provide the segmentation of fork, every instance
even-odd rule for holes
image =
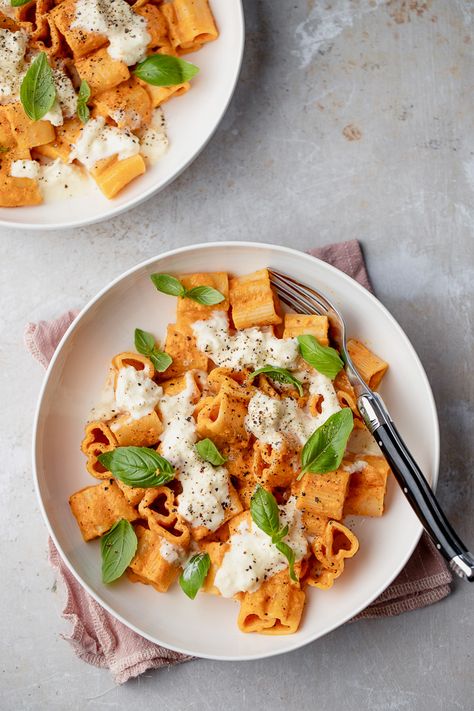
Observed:
[[[474,581],[474,557],[458,536],[449,522],[426,479],[399,433],[380,395],[372,391],[359,374],[348,352],[346,342],[346,325],[340,312],[325,295],[287,275],[269,268],[271,282],[282,301],[298,313],[323,315],[328,317],[332,338],[339,351],[344,362],[345,371],[356,393],[358,409],[367,427],[382,451],[406,497],[437,548],[445,558],[454,572],[460,577],[469,581]]]

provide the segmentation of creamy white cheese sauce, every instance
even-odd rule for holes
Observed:
[[[146,157],[151,164],[157,162],[163,155],[166,151],[169,143],[167,136],[165,118],[161,107],[154,110],[150,126],[143,132],[140,141],[140,151],[142,155]]]
[[[0,0],[0,10],[1,12],[9,17],[14,18],[16,12],[16,8],[11,6],[11,0]]]
[[[7,103],[15,100],[18,95],[20,86],[25,70],[24,58],[28,39],[26,34],[22,31],[14,32],[4,29],[0,29],[0,103]]]
[[[58,159],[51,163],[40,165],[39,183],[42,195],[45,202],[53,202],[62,199],[76,196],[87,191],[92,185],[90,178],[77,166],[65,164]]]
[[[128,130],[106,125],[103,116],[96,119],[90,119],[82,129],[76,144],[73,144],[69,159],[69,163],[76,159],[90,170],[99,160],[116,155],[121,160],[132,156],[138,153],[140,149],[139,139]]]
[[[365,461],[361,460],[355,460],[354,462],[343,465],[343,469],[351,474],[362,471],[366,468],[367,464]]]
[[[115,399],[117,407],[120,411],[129,413],[132,419],[139,419],[147,415],[151,414],[159,402],[163,392],[161,387],[156,384],[148,375],[144,370],[137,370],[132,366],[125,366],[119,369],[115,389]]]
[[[77,107],[77,97],[72,83],[68,76],[60,69],[54,69],[52,70],[56,93],[55,102],[50,110],[43,118],[43,120],[49,120],[53,126],[58,126],[63,125],[65,118],[70,118],[75,114]]]
[[[161,436],[160,450],[162,455],[172,463],[179,473],[179,480],[183,489],[178,498],[178,513],[194,526],[205,526],[212,531],[217,529],[224,519],[225,509],[230,506],[228,472],[224,466],[214,467],[200,458],[193,447],[197,441],[196,424],[193,416],[194,406],[192,399],[195,387],[192,373],[186,373],[186,388],[176,395],[162,397],[159,404],[164,431]]]
[[[77,0],[75,4],[75,14],[71,27],[81,29],[87,32],[96,32],[106,37],[109,41],[108,52],[113,59],[122,61],[129,65],[135,64],[144,58],[146,54],[146,50],[151,38],[147,30],[147,24],[145,19],[133,11],[128,3],[124,0]]]
[[[374,438],[367,429],[354,428],[349,438],[347,446],[348,451],[355,454],[368,454],[378,456],[383,456],[381,451]]]
[[[23,178],[38,179],[40,174],[40,166],[38,162],[33,160],[16,160],[12,162],[10,168],[10,177]]]
[[[278,339],[269,332],[264,332],[257,328],[253,328],[237,331],[235,335],[230,335],[227,315],[223,312],[215,311],[210,319],[192,324],[198,348],[209,356],[217,365],[237,369],[248,367],[258,368],[268,364],[289,369],[296,367],[299,352],[297,339]]]
[[[321,412],[315,415],[310,414],[308,405],[303,408],[299,407],[294,399],[285,397],[280,400],[273,398],[262,392],[257,390],[249,402],[245,424],[247,431],[253,434],[259,441],[279,448],[284,440],[288,438],[296,441],[299,445],[303,446],[316,429],[323,424],[332,415],[341,410],[332,381],[327,377],[316,371],[309,373],[296,371],[294,375],[301,380],[309,382],[309,391],[312,396],[321,395],[322,399],[320,405]]]
[[[226,553],[216,574],[214,583],[223,597],[231,597],[239,592],[255,592],[263,582],[288,566],[288,562],[271,541],[271,538],[252,522],[249,524],[245,519],[238,527],[237,532],[229,538],[230,550]],[[296,508],[296,499],[292,496],[286,505],[280,507],[280,525],[289,524],[289,533],[283,540],[294,550],[296,562],[305,556],[308,546],[301,519],[301,513]]]
[[[177,566],[182,565],[188,556],[187,552],[182,549],[181,547],[176,545],[169,542],[165,539],[163,539],[160,545],[159,551],[162,558],[168,562],[169,564]]]

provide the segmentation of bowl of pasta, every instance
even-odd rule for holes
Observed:
[[[371,387],[379,388],[416,458],[435,485],[438,471],[439,441],[435,404],[423,367],[402,329],[377,299],[345,274],[310,256],[285,247],[233,242],[185,247],[147,261],[119,277],[86,306],[68,330],[50,364],[39,401],[34,438],[34,468],[39,499],[49,530],[64,560],[82,585],[111,613],[142,636],[172,649],[208,658],[240,660],[269,656],[295,649],[331,631],[361,611],[382,592],[406,563],[420,536],[422,527],[398,488],[381,453],[362,422],[338,352],[332,346],[326,317],[295,314],[283,308],[270,284],[268,268],[280,270],[325,292],[344,314],[348,326],[350,355]]]
[[[230,101],[239,74],[244,44],[244,27],[241,0],[138,0],[134,4],[121,0],[110,3],[99,0],[61,0],[57,3],[5,0],[0,6],[0,225],[36,229],[55,229],[80,226],[113,217],[136,205],[168,185],[191,163],[214,133]]]

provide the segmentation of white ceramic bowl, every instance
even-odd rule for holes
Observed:
[[[161,336],[175,315],[175,299],[157,293],[149,278],[149,273],[227,270],[240,275],[267,266],[284,271],[323,290],[340,308],[347,319],[349,334],[359,337],[389,362],[391,366],[381,391],[400,430],[426,475],[435,483],[438,469],[439,440],[436,410],[427,378],[416,354],[403,331],[377,299],[345,274],[310,256],[279,246],[233,242],[191,246],[158,256],[130,270],[100,292],[81,313],[63,339],[48,369],[36,416],[34,458],[38,495],[50,532],[68,566],[85,588],[110,612],[141,635],[172,649],[209,658],[243,660],[269,656],[300,647],[332,630],[362,610],[384,590],[407,561],[421,533],[421,526],[394,480],[389,483],[386,512],[381,519],[355,519],[354,529],[360,541],[360,552],[347,563],[344,574],[330,591],[310,590],[300,630],[291,636],[263,636],[242,634],[235,625],[239,606],[234,601],[201,594],[191,602],[176,585],[168,594],[158,594],[152,588],[122,580],[110,586],[101,584],[99,543],[84,543],[68,505],[69,494],[94,482],[85,470],[85,460],[79,449],[86,417],[100,390],[111,355],[133,347],[133,332],[137,326]]]
[[[186,59],[200,66],[200,72],[192,82],[192,89],[186,94],[165,104],[164,108],[170,144],[162,159],[122,191],[113,200],[109,200],[95,187],[86,193],[71,199],[30,207],[0,208],[0,226],[34,229],[59,229],[77,227],[111,218],[137,205],[168,185],[194,160],[214,133],[231,99],[240,70],[244,44],[244,21],[241,0],[211,0],[212,8],[220,34],[217,41],[209,43],[197,53],[186,55]]]

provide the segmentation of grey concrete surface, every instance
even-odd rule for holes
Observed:
[[[404,327],[424,363],[435,394],[441,421],[442,463],[438,495],[463,536],[474,544],[473,439],[474,142],[473,109],[474,3],[466,1],[350,0],[246,0],[247,44],[242,74],[235,97],[214,139],[197,160],[175,183],[143,206],[105,224],[57,234],[1,231],[1,274],[0,433],[2,455],[0,537],[2,569],[0,588],[1,665],[0,706],[4,709],[229,709],[294,709],[447,711],[474,708],[473,613],[474,589],[459,583],[450,597],[438,605],[393,619],[361,622],[340,629],[304,649],[274,659],[238,664],[197,661],[146,676],[117,688],[106,670],[92,668],[77,659],[59,635],[66,628],[59,615],[60,601],[46,558],[46,533],[33,492],[30,467],[30,424],[43,373],[22,349],[22,332],[25,321],[51,316],[87,300],[113,276],[164,249],[200,241],[234,239],[270,241],[305,248],[354,237],[361,239],[377,294]]]

